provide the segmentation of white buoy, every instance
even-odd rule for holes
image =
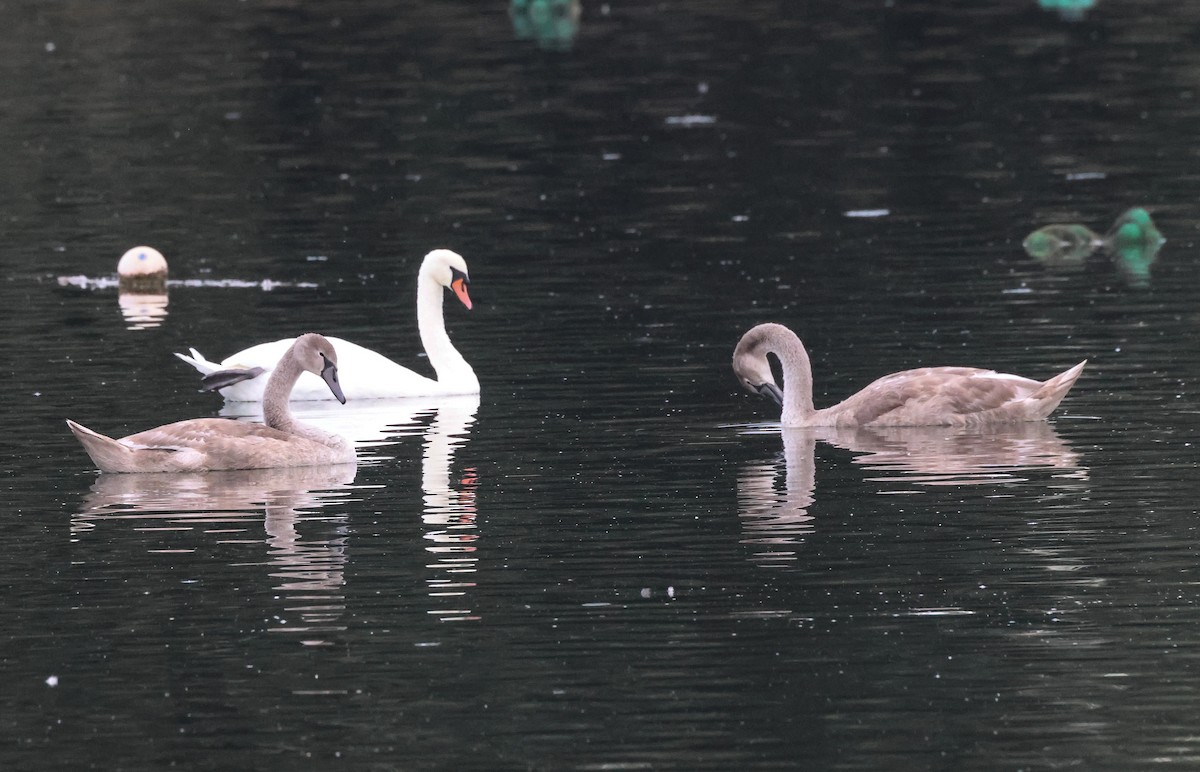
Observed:
[[[127,251],[121,258],[118,264],[119,291],[156,294],[165,293],[168,269],[166,260],[158,250],[145,246],[137,246]]]

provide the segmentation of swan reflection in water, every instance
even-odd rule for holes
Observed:
[[[349,527],[347,514],[338,507],[350,495],[357,469],[355,464],[175,474],[99,474],[70,525],[74,541],[81,542],[104,521],[132,521],[135,531],[156,534],[158,546],[149,551],[189,553],[199,548],[197,536],[214,535],[224,544],[261,544],[257,523],[262,517],[267,553],[265,564],[276,589],[285,593],[285,607],[268,629],[305,635],[307,645],[328,643],[319,636],[345,628],[339,621],[344,609],[343,585]],[[233,565],[257,565],[239,561]]]
[[[742,521],[743,535],[741,542],[753,550],[753,559],[766,567],[795,560],[795,549],[814,528],[813,518],[807,511],[814,501],[815,479],[815,436],[812,429],[783,429],[782,433],[784,449],[782,470],[778,461],[748,464],[739,476],[738,485],[739,515]],[[755,427],[751,433],[768,432],[764,427]],[[782,487],[779,487],[779,474],[783,472]]]
[[[373,455],[375,449],[397,444],[403,437],[421,435],[424,423],[444,405],[453,405],[458,397],[429,397],[423,398],[355,400],[342,405],[334,401],[290,401],[289,406],[296,419],[350,439],[355,447],[360,462],[378,460],[383,457]],[[246,421],[263,422],[262,404],[258,402],[225,402],[218,412],[220,416]],[[468,398],[478,403],[478,395],[473,395]]]
[[[754,561],[770,567],[795,561],[797,546],[816,529],[814,517],[808,513],[816,498],[815,448],[818,440],[856,453],[852,462],[880,475],[866,477],[868,481],[890,485],[879,493],[918,493],[912,486],[951,486],[1026,483],[1026,472],[1049,469],[1053,478],[1076,484],[1087,479],[1087,468],[1082,465],[1078,454],[1045,421],[1033,421],[973,431],[946,427],[915,427],[845,428],[823,427],[782,429],[783,465],[776,461],[748,465],[738,479],[739,512],[743,529],[743,543],[754,549]],[[779,425],[749,426],[745,433],[775,433]]]
[[[221,544],[267,545],[265,565],[273,587],[283,594],[285,605],[268,630],[302,635],[305,645],[328,645],[327,635],[345,628],[340,620],[345,610],[344,588],[350,529],[349,515],[341,505],[357,493],[355,464],[180,474],[99,474],[71,523],[72,541],[83,542],[104,522],[131,522],[138,533],[154,535],[153,553],[194,552],[205,536],[216,536]],[[450,473],[454,452],[465,443],[479,404],[478,395],[427,400],[365,400],[347,413],[335,413],[329,403],[291,403],[295,415],[353,439],[362,460],[372,450],[399,443],[404,436],[422,436],[422,511],[436,558],[429,567],[434,573],[428,580],[431,597],[455,597],[455,609],[437,607],[429,612],[446,619],[474,618],[460,599],[472,584],[461,577],[476,570],[474,472],[466,472],[462,491],[451,485]],[[257,414],[259,405],[229,404],[220,413],[249,420]],[[260,565],[240,560],[233,565]]]
[[[476,585],[468,578],[477,571],[477,518],[475,496],[477,476],[474,466],[465,469],[456,485],[451,475],[455,452],[467,442],[480,403],[478,394],[419,398],[362,400],[344,406],[330,401],[292,402],[291,406],[297,418],[350,438],[358,449],[360,461],[372,459],[371,450],[396,443],[398,437],[422,434],[422,522],[429,528],[423,537],[429,542],[426,550],[432,554],[428,584],[429,596],[440,600],[429,613],[444,621],[466,621],[479,619],[465,604],[466,593]],[[259,403],[226,403],[220,414],[250,420],[261,420]],[[422,429],[430,414],[433,419]]]
[[[422,452],[423,523],[429,528],[424,537],[429,543],[425,548],[433,557],[427,568],[431,573],[427,580],[430,597],[440,599],[446,605],[432,609],[430,613],[443,621],[478,621],[479,617],[466,606],[467,593],[476,586],[472,578],[478,567],[476,487],[478,479],[475,467],[465,467],[457,487],[452,480],[452,464],[456,451],[469,440],[469,432],[479,406],[479,395],[443,399],[436,415],[424,433]]]
[[[393,444],[397,436],[422,434],[422,522],[427,528],[424,538],[428,543],[425,549],[431,555],[427,580],[428,595],[438,602],[428,613],[443,621],[478,621],[478,615],[468,607],[467,596],[476,583],[470,578],[477,572],[478,562],[476,489],[478,478],[476,468],[468,465],[459,476],[452,474],[456,452],[468,442],[480,403],[479,394],[390,400],[361,400],[357,411],[331,402],[292,402],[293,413],[304,420],[351,438],[364,459],[363,450]],[[221,413],[235,415],[240,410],[254,413],[259,406],[245,403],[227,403]],[[421,423],[430,413],[432,418],[422,432]],[[380,424],[378,416],[385,416],[387,420]]]

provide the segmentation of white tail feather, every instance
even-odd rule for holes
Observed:
[[[203,375],[208,375],[222,368],[221,364],[210,362],[194,348],[189,348],[190,356],[176,352],[175,356],[194,367],[199,372]]]

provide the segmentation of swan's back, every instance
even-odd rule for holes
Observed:
[[[478,382],[461,388],[452,383],[441,383],[411,370],[368,348],[337,337],[326,337],[338,353],[339,371],[350,374],[343,386],[347,400],[386,398],[410,395],[430,395],[472,393],[478,391]],[[249,370],[257,366],[269,371],[290,347],[295,339],[284,339],[254,345],[206,368],[204,360],[177,355],[207,375],[220,370]],[[219,390],[225,399],[232,402],[258,402],[262,400],[268,373],[264,373]],[[294,386],[290,397],[292,401],[326,401],[331,398],[328,387],[318,376],[305,372]]]
[[[920,368],[883,376],[843,402],[818,412],[821,417],[820,425],[843,426],[905,426],[928,425],[981,426],[1044,419],[1055,409],[1076,381],[1086,363],[1082,363],[1045,382],[986,369],[963,367],[942,367]]]
[[[331,435],[329,444],[274,429],[265,425],[219,418],[201,418],[176,422],[127,436],[118,440],[100,434],[72,421],[67,423],[101,471],[126,473],[185,472],[288,467],[348,463],[356,461],[353,446],[345,439]]]

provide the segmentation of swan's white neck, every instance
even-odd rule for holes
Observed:
[[[478,381],[474,371],[453,345],[445,329],[443,313],[444,288],[423,269],[418,277],[417,304],[418,328],[423,347],[427,354],[431,365],[437,374],[439,382],[472,387],[478,391]]]

